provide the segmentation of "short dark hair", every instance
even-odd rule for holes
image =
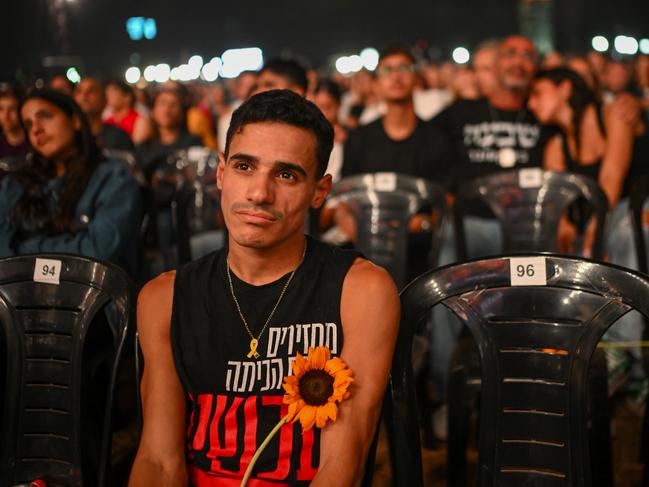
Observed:
[[[336,100],[337,103],[341,103],[342,95],[340,87],[336,82],[331,79],[324,79],[319,82],[316,87],[315,93],[323,92],[327,93]]]
[[[307,74],[305,69],[301,64],[294,60],[281,58],[274,58],[265,62],[260,74],[266,71],[269,71],[285,78],[293,84],[302,88],[306,93],[308,84]]]
[[[128,95],[131,99],[133,104],[135,101],[135,93],[132,87],[127,83],[117,79],[109,79],[105,84],[105,88],[112,86],[120,90],[124,95]]]
[[[416,59],[410,47],[406,45],[402,44],[391,44],[381,49],[379,56],[379,64],[387,57],[394,55],[402,55],[408,57],[412,64],[416,64]]]
[[[273,122],[286,124],[310,130],[316,137],[317,179],[325,174],[333,144],[334,129],[316,105],[295,93],[289,90],[271,90],[254,95],[241,105],[233,114],[226,138],[225,153],[227,157],[231,141],[235,134],[241,132],[246,125],[254,123]]]

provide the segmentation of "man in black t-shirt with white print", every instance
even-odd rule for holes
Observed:
[[[497,84],[488,97],[475,100],[459,100],[443,111],[432,121],[445,135],[451,146],[449,153],[453,168],[452,187],[453,192],[463,182],[498,171],[521,167],[541,167],[545,137],[540,125],[526,107],[526,101],[531,81],[537,68],[538,54],[532,42],[525,37],[516,35],[505,38],[498,46],[495,65]],[[483,211],[475,212],[484,216]]]

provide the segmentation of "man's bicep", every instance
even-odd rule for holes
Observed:
[[[398,330],[400,310],[398,294],[394,282],[385,270],[377,267],[367,261],[360,261],[357,272],[345,284],[341,309],[343,323],[344,345],[341,356],[355,373],[355,387],[361,395],[371,394],[372,399],[380,402],[390,369],[394,347]]]
[[[161,282],[148,284],[143,290],[138,301],[138,332],[144,360],[143,378],[140,385],[144,417],[142,437],[140,449],[148,456],[153,456],[162,461],[184,457],[185,399],[183,389],[176,371],[171,348],[170,326],[173,295],[173,278],[161,276]]]
[[[354,372],[354,381],[350,388],[351,396],[341,404],[338,419],[334,424],[326,426],[323,431],[321,453],[321,466],[323,478],[331,470],[338,471],[340,485],[356,485],[362,476],[364,464],[378,421],[383,397],[389,374],[399,321],[399,301],[395,285],[385,271],[366,261],[361,262],[353,267],[345,281],[341,306],[344,341],[341,357]]]

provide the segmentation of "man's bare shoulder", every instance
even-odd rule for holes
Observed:
[[[140,292],[138,298],[138,329],[141,333],[145,329],[155,326],[157,328],[162,323],[168,325],[170,321],[174,290],[174,286],[176,271],[170,271],[162,274],[147,283]]]
[[[163,273],[146,283],[140,291],[138,299],[138,304],[143,304],[144,301],[148,302],[149,301],[163,300],[169,297],[173,297],[173,291],[176,273],[176,271],[169,271]]]
[[[377,300],[382,300],[387,299],[389,303],[398,302],[398,291],[393,279],[385,269],[364,258],[357,258],[350,268],[345,278],[343,289],[343,299],[350,298],[355,301],[358,300],[358,304],[363,305],[367,303],[366,299]]]

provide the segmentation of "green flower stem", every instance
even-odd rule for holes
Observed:
[[[289,415],[282,418],[269,434],[267,436],[259,447],[255,452],[251,461],[247,468],[241,483],[239,487],[245,487],[255,465],[259,457],[262,453],[268,444],[285,423],[288,421]]]

